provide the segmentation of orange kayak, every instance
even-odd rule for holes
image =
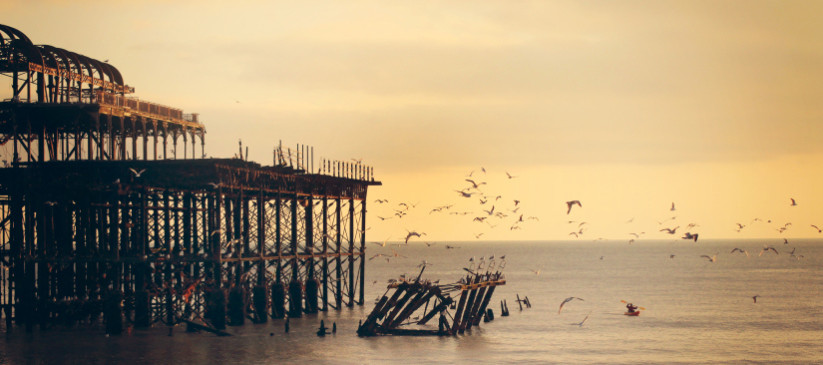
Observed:
[[[634,312],[625,312],[624,314],[628,316],[639,316],[640,312],[641,311],[636,311]]]

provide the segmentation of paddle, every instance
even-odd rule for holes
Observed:
[[[647,308],[643,307],[638,306],[637,308],[640,310],[647,310],[645,309]],[[627,301],[623,300],[620,301],[625,304],[628,303]]]

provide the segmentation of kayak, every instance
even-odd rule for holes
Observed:
[[[636,311],[634,312],[625,312],[624,315],[631,316],[639,316],[640,312],[641,311]]]

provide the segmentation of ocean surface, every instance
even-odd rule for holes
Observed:
[[[640,241],[630,244],[623,241],[513,242],[449,242],[456,249],[446,249],[443,242],[428,247],[420,242],[399,246],[368,246],[368,257],[380,253],[404,255],[390,260],[379,258],[366,262],[366,306],[291,319],[291,331],[285,334],[283,320],[228,328],[233,337],[219,337],[206,333],[186,333],[183,327],[176,327],[171,338],[164,326],[107,338],[101,329],[54,329],[27,334],[18,328],[4,334],[0,346],[0,364],[114,364],[118,363],[231,364],[279,364],[284,363],[351,364],[551,363],[582,364],[823,363],[823,240],[797,240],[784,245],[781,239],[762,240]],[[455,337],[383,337],[361,338],[355,334],[357,323],[372,310],[375,298],[385,293],[387,280],[401,275],[416,276],[422,259],[430,262],[422,277],[447,283],[459,280],[468,264],[469,257],[496,256],[506,255],[506,285],[498,288],[491,302],[496,319]],[[314,334],[322,318],[328,326],[337,323],[338,333],[321,338]],[[623,299],[645,308],[638,317],[625,317]],[[519,310],[515,295],[528,296],[533,307]],[[506,298],[512,315],[500,318],[499,301]],[[584,298],[566,303],[559,314],[559,304],[569,296]],[[766,243],[780,251],[759,254]],[[729,252],[736,247],[749,251],[749,255]],[[700,255],[716,256],[714,263]],[[588,316],[582,326],[575,325]]]

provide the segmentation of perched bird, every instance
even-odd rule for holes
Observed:
[[[582,209],[582,205],[580,201],[578,200],[572,200],[566,202],[567,206],[567,214],[569,214],[572,208],[572,206],[577,205],[581,207]]]
[[[567,298],[562,301],[559,307],[558,314],[560,313],[564,305],[569,302],[575,299],[577,299],[583,301],[584,299],[572,296]]]

